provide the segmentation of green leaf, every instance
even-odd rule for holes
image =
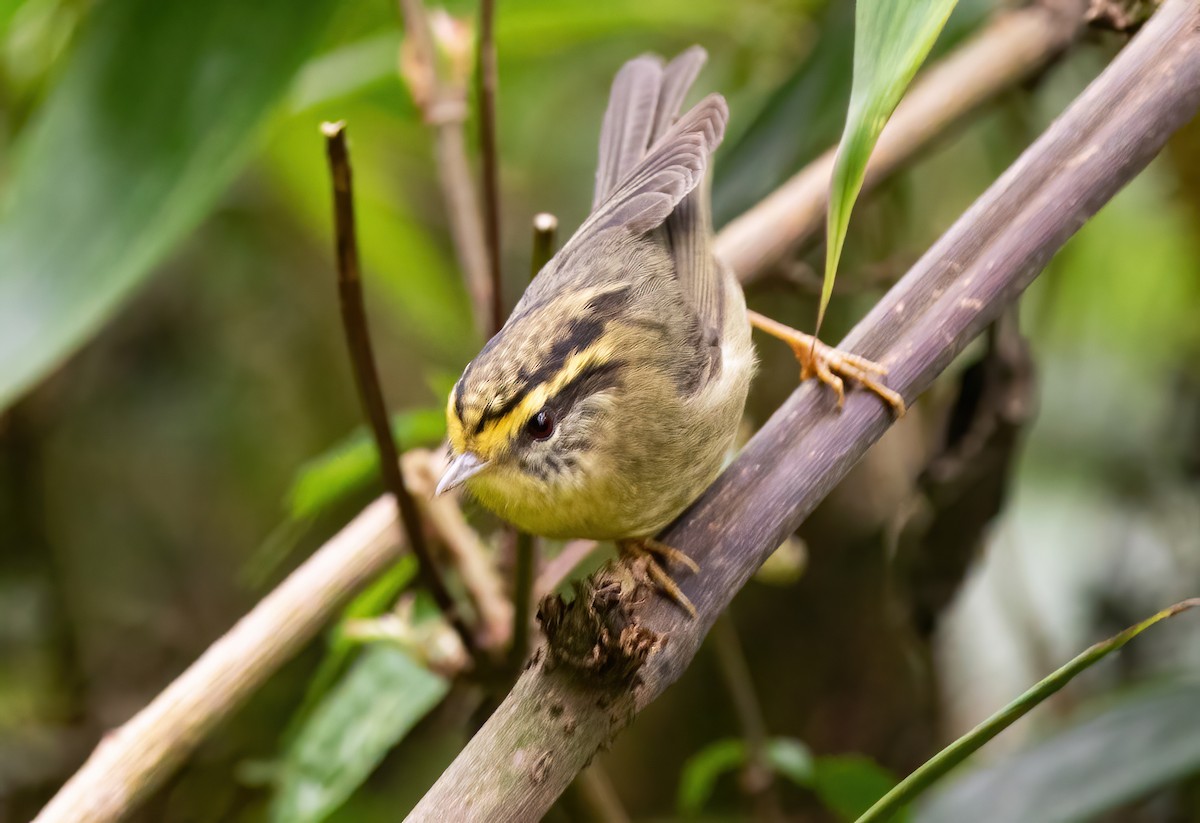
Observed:
[[[1091,819],[1156,789],[1200,771],[1200,686],[1194,683],[1176,683],[1131,695],[1107,711],[999,763],[967,774],[917,810],[918,823],[949,823],[969,819],[977,823],[999,823],[1019,820],[1028,823],[1064,823]]]
[[[681,815],[694,816],[702,810],[712,795],[719,777],[743,766],[746,758],[746,747],[743,739],[731,738],[711,743],[689,758],[684,764],[677,797],[677,807]]]
[[[856,755],[819,757],[814,766],[813,789],[826,807],[833,811],[843,820],[852,821],[868,809],[897,784],[896,777],[870,759]]]
[[[362,648],[362,644],[345,636],[344,627],[348,621],[374,618],[389,610],[401,592],[415,579],[417,572],[417,561],[411,554],[406,554],[346,605],[337,624],[329,634],[329,648],[309,681],[299,708],[294,712],[282,737],[290,745],[307,725],[312,715],[322,705],[328,694],[341,679],[354,655]]]
[[[766,749],[766,759],[774,772],[788,778],[797,785],[802,787],[811,786],[814,778],[814,760],[808,747],[800,741],[787,738],[777,738],[768,741]]]
[[[907,87],[928,54],[958,0],[858,0],[856,13],[853,82],[846,124],[839,146],[832,175],[828,214],[826,263],[817,323],[818,333],[831,295],[853,205],[862,186],[869,157],[883,129]]]
[[[782,182],[834,144],[845,125],[841,109],[850,92],[853,52],[854,6],[849,3],[830,3],[811,24],[816,36],[811,50],[797,62],[790,75],[774,90],[748,120],[740,113],[737,120],[746,124],[738,134],[727,132],[718,164],[720,170],[713,182],[713,222],[718,228],[757,204]],[[936,57],[963,41],[993,15],[995,3],[991,0],[959,0],[929,57]]]
[[[1015,700],[933,757],[905,779],[858,819],[858,823],[878,823],[890,819],[944,775],[1021,717],[1062,688],[1077,675],[1120,648],[1151,626],[1200,604],[1200,597],[1181,602],[1161,611],[1105,641],[1095,644],[1028,690]]]
[[[22,133],[0,224],[0,409],[7,405],[58,365],[102,326],[173,247],[205,215],[248,158],[258,126],[324,31],[334,0],[310,0],[299,4],[285,0],[214,0],[204,3],[179,3],[156,0],[117,0],[96,4],[58,81],[33,121]]]
[[[714,742],[690,757],[683,768],[677,799],[677,807],[682,815],[697,815],[710,799],[719,778],[723,775],[744,767],[748,754],[745,741],[737,737]],[[777,738],[766,741],[765,756],[767,763],[775,773],[784,776],[801,786],[810,786],[813,776],[813,758],[808,748],[802,742],[787,738]]]
[[[291,517],[298,520],[315,516],[334,503],[378,477],[379,469],[378,453],[373,440],[364,428],[359,428],[346,439],[302,466],[287,495],[287,506]],[[396,414],[392,419],[393,434],[399,445],[406,448],[436,444],[445,435],[445,413],[440,409],[422,409]]]
[[[416,664],[405,652],[382,643],[368,647],[336,688],[331,691],[298,734],[285,757],[278,791],[270,811],[273,823],[314,823],[324,819],[346,801],[413,726],[440,702],[449,689],[448,681]]]

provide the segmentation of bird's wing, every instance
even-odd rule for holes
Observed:
[[[659,228],[679,205],[702,181],[710,156],[723,138],[728,111],[725,101],[718,93],[705,98],[671,126],[629,172],[615,191],[591,213],[572,239],[572,244],[611,228],[621,227],[635,235],[642,235]]]
[[[694,45],[664,67],[658,57],[642,56],[627,63],[615,77],[602,129],[593,213],[603,211],[619,191],[628,193],[627,178],[645,162],[674,126],[684,99],[708,57],[703,48]],[[710,153],[720,141],[727,113],[722,110],[715,138],[704,154],[697,181],[673,207],[657,233],[672,255],[678,280],[703,329],[718,330],[723,327],[724,287],[711,247],[710,191],[704,173]]]
[[[614,79],[601,131],[594,197],[592,206],[595,210],[615,192],[626,175],[641,161],[652,142],[659,96],[664,71],[661,59],[652,55],[643,55],[628,62],[623,66]]]
[[[712,250],[711,197],[711,175],[703,174],[702,180],[680,203],[666,220],[661,230],[674,261],[676,274],[683,292],[691,302],[703,329],[720,331],[723,327],[725,285]],[[687,50],[674,59],[665,69],[653,140],[666,133],[680,110],[683,99],[707,58],[706,52],[698,46]]]

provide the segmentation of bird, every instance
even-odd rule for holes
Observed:
[[[834,350],[811,337],[748,310],[735,273],[714,255],[708,168],[713,154],[723,138],[729,113],[724,97],[712,92],[680,116],[683,102],[708,56],[696,45],[667,63],[651,54],[626,62],[614,79],[602,125],[592,210],[575,233],[531,282],[502,328],[467,365],[450,393],[446,408],[449,460],[435,493],[463,486],[482,505],[526,532],[551,538],[615,540],[621,558],[647,560],[635,565],[654,587],[694,616],[694,609],[667,569],[674,565],[699,570],[686,554],[655,539],[717,476],[734,445],[756,361],[751,335],[752,324],[789,343],[801,363],[801,380],[814,375],[844,398],[843,378],[860,382],[902,413],[903,400],[876,380],[886,371],[868,360]]]

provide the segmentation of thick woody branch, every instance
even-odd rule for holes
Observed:
[[[872,189],[919,154],[962,119],[993,98],[1040,71],[1069,46],[1083,28],[1087,0],[1041,0],[1027,7],[1001,15],[970,41],[923,73],[902,101],[883,132],[869,162],[863,192]],[[816,236],[824,227],[835,149],[831,149],[804,168],[757,205],[725,226],[717,236],[716,253],[746,282],[758,278],[797,245]]]
[[[789,398],[708,491],[660,538],[698,561],[701,571],[678,582],[699,613],[691,620],[672,604],[634,588],[614,569],[600,573],[571,606],[548,609],[547,618],[560,629],[496,712],[412,812],[409,820],[538,820],[581,769],[642,709],[680,676],[694,656],[709,627],[767,556],[779,545],[892,423],[888,410],[872,395],[854,392],[839,415],[827,393],[807,384]],[[1200,6],[1192,0],[1169,0],[1116,60],[926,254],[853,331],[840,346],[889,365],[889,385],[912,401],[1036,276],[1071,235],[1159,152],[1168,137],[1200,108]],[[580,636],[585,627],[595,628],[592,637]]]

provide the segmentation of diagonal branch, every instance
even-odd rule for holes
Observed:
[[[581,769],[641,710],[684,672],[714,620],[766,558],[891,424],[887,410],[874,398],[856,392],[836,415],[830,398],[807,385],[794,393],[693,507],[660,537],[700,562],[701,572],[679,583],[699,614],[691,621],[660,597],[640,597],[617,568],[601,572],[569,607],[549,600],[543,607],[549,641],[540,660],[526,671],[506,700],[412,812],[409,820],[532,820],[540,817]],[[1169,136],[1200,108],[1200,5],[1193,0],[1169,0],[1109,67],[927,253],[840,345],[890,366],[889,384],[911,402],[1035,277],[1066,240],[1159,152]]]

